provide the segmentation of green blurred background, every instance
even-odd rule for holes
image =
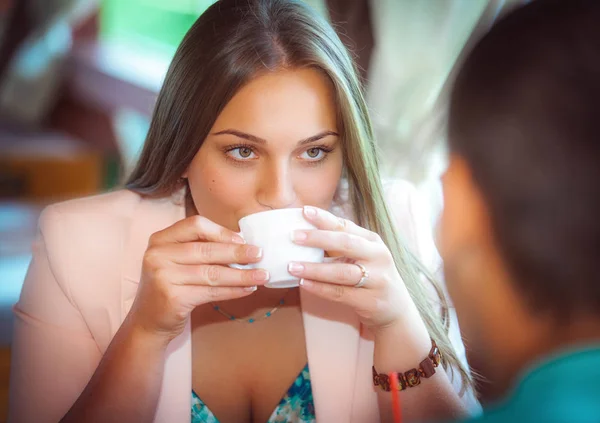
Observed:
[[[106,40],[139,44],[169,54],[173,53],[185,34],[200,14],[216,0],[103,0],[101,8],[100,22],[101,26],[101,37]]]

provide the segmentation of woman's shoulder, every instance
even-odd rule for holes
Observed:
[[[382,186],[384,191],[384,195],[386,196],[386,200],[391,200],[387,197],[393,196],[400,201],[404,201],[408,202],[417,192],[415,185],[407,180],[403,179],[382,179]]]
[[[100,257],[104,251],[113,250],[130,225],[131,218],[137,205],[143,200],[140,195],[128,190],[119,190],[112,192],[60,202],[47,206],[41,213],[38,225],[39,237],[34,244],[34,252],[38,243],[42,242],[50,263],[54,266],[58,273],[71,267],[73,262],[83,263],[87,264],[91,256]]]
[[[409,226],[413,224],[414,218],[414,209],[418,204],[418,192],[416,188],[411,182],[401,179],[386,179],[382,183],[384,199],[393,219],[395,224],[403,226]]]
[[[418,191],[412,183],[403,179],[386,179],[381,181],[383,193],[383,199],[393,221],[397,228],[403,232],[408,230],[412,230],[415,222],[415,217],[423,213],[419,198]],[[350,188],[348,181],[343,180],[340,185],[333,205],[331,209],[333,213],[353,220],[354,214],[350,202],[349,190]]]
[[[50,236],[59,231],[65,239],[71,230],[75,230],[81,235],[85,235],[87,229],[101,229],[101,226],[110,226],[111,222],[127,217],[141,200],[139,195],[128,190],[116,191],[58,202],[47,206],[43,209],[39,219],[38,227],[42,234]]]
[[[34,258],[48,263],[52,278],[45,278],[56,282],[68,296],[69,300],[84,314],[88,311],[111,306],[106,299],[114,300],[114,310],[118,309],[121,299],[116,295],[113,299],[108,293],[120,292],[121,274],[126,264],[137,265],[137,255],[142,256],[147,240],[146,233],[141,230],[148,224],[163,223],[161,217],[172,214],[168,199],[151,199],[128,190],[119,190],[103,194],[56,203],[49,206],[42,213],[39,223],[39,236],[33,246]],[[29,284],[40,283],[40,274],[31,280]]]
[[[126,189],[56,203],[44,208],[39,220],[39,231],[48,251],[49,258],[69,259],[93,256],[97,258],[106,255],[111,255],[119,246],[133,238],[145,245],[150,234],[173,223],[181,213],[182,206],[175,201],[175,195],[162,198],[151,198]]]
[[[102,194],[59,202],[48,206],[41,213],[38,224],[38,230],[47,250],[50,259],[55,259],[79,257],[90,251],[100,252],[105,247],[109,249],[115,247],[110,245],[115,240],[123,237],[131,225],[135,211],[144,200],[139,194],[125,189]]]
[[[383,182],[384,197],[392,220],[400,237],[404,240],[407,245],[424,263],[428,267],[435,265],[439,259],[433,239],[433,226],[431,216],[430,209],[417,189],[411,182],[405,180],[397,179],[395,180],[387,180]]]
[[[423,219],[427,219],[426,212],[419,194],[414,184],[406,180],[400,179],[389,179],[382,182],[384,200],[392,219],[398,230],[411,238],[418,238],[420,229],[419,224]]]
[[[405,179],[385,179],[381,181],[384,201],[392,222],[398,234],[408,247],[419,257],[428,263],[430,257],[435,257],[436,253],[433,241],[433,227],[429,209],[426,205],[415,185]],[[352,219],[353,213],[349,200],[349,185],[347,181],[342,181],[334,205],[331,210],[334,214]]]
[[[143,199],[140,195],[132,191],[124,189],[91,196],[73,199],[52,204],[45,209],[42,214],[52,214],[57,213],[63,215],[92,215],[103,216],[107,218],[114,217],[124,217],[130,215],[136,205]]]
[[[156,198],[145,196],[127,189],[123,189],[107,193],[55,203],[45,208],[40,216],[39,225],[40,232],[60,233],[60,238],[65,241],[81,243],[87,239],[127,233],[134,231],[158,230],[163,229],[182,217],[183,203],[181,199],[181,193],[177,192],[170,196]]]
[[[417,191],[414,185],[409,181],[402,179],[385,179],[381,181],[384,200],[386,204],[392,213],[399,216],[393,216],[394,218],[401,217],[407,217],[411,207],[412,199],[416,196]],[[335,213],[351,219],[353,218],[353,213],[351,210],[349,191],[350,185],[348,181],[344,179],[340,184],[331,210]]]

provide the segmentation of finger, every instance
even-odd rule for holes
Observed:
[[[361,310],[373,306],[373,297],[363,294],[368,291],[361,288],[355,288],[341,285],[325,283],[307,279],[303,279],[300,283],[301,288],[327,300],[343,303],[357,310]]]
[[[163,273],[156,277],[170,283],[181,285],[190,285],[239,287],[250,286],[263,285],[268,281],[270,276],[267,270],[261,269],[251,269],[249,270],[235,269],[219,265],[176,265],[162,270]]]
[[[262,257],[262,249],[256,246],[218,243],[212,242],[187,242],[183,243],[172,243],[159,246],[161,257],[177,264],[221,264],[225,265],[233,263],[240,264],[245,264],[258,262]]]
[[[187,218],[177,222],[169,227],[152,235],[150,241],[151,246],[166,243],[177,243],[199,241],[208,241],[225,243],[244,244],[245,242],[240,235],[220,225],[219,225],[204,217],[196,215]]]
[[[330,251],[341,253],[341,255],[354,259],[371,260],[381,253],[379,245],[364,238],[350,233],[324,230],[298,230],[293,232],[293,239],[296,244],[303,245]]]
[[[291,262],[288,267],[289,274],[300,278],[339,285],[352,286],[356,285],[361,279],[363,275],[361,268],[355,264],[349,263],[303,263]]]
[[[315,225],[318,229],[334,231],[344,232],[356,235],[372,241],[378,241],[380,238],[378,234],[361,227],[350,220],[338,217],[327,211],[315,207],[305,206],[303,210],[305,218]]]
[[[253,294],[257,290],[256,286],[244,287],[229,287],[207,286],[195,286],[188,285],[179,287],[181,288],[180,295],[185,298],[187,303],[193,306],[197,306],[211,302],[224,301],[248,296]]]

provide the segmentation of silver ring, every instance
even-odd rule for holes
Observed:
[[[360,288],[364,286],[367,281],[369,277],[369,273],[367,269],[362,265],[358,263],[354,263],[355,265],[359,267],[362,273],[362,276],[358,283],[353,286],[356,288]]]

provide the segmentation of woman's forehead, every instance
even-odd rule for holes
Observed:
[[[253,134],[262,138],[266,137],[271,133],[283,129],[295,132],[291,136],[302,139],[312,135],[315,131],[330,130],[336,131],[336,114],[332,83],[317,70],[307,69],[289,70],[267,73],[256,77],[237,92],[218,117],[211,132],[227,129],[230,125],[235,124],[235,128],[243,131],[250,130],[261,133]]]

